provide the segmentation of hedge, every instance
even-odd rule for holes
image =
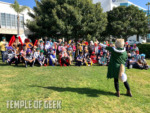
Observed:
[[[136,46],[140,47],[139,48],[140,55],[141,54],[143,53],[146,54],[146,58],[150,58],[150,44],[140,44]]]

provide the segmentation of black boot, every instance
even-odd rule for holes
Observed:
[[[118,97],[120,97],[120,92],[118,90],[116,93],[117,98]]]
[[[132,97],[132,95],[130,91],[131,90],[127,90],[127,96],[128,96]]]

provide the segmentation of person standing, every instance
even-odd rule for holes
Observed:
[[[106,45],[102,44],[100,44],[101,46],[110,52],[111,52],[111,56],[110,61],[108,67],[107,79],[108,78],[114,78],[114,84],[116,91],[116,96],[119,97],[120,97],[119,84],[119,79],[118,81],[119,77],[120,77],[124,75],[125,75],[125,64],[128,56],[127,55],[126,49],[124,47],[124,39],[117,39],[115,43],[115,47],[107,47]],[[132,94],[131,94],[129,85],[126,79],[124,82],[124,86],[126,87],[127,91],[127,96],[133,97],[132,96]],[[123,69],[123,73],[122,71]]]
[[[6,38],[4,37],[2,37],[2,41],[0,43],[1,53],[2,57],[2,61],[4,64],[5,60],[5,56],[7,41],[6,43]]]

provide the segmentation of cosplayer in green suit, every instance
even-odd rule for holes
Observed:
[[[114,78],[118,79],[120,70],[120,66],[121,64],[125,65],[127,58],[127,52],[123,50],[125,49],[123,48],[117,48],[118,52],[115,51],[114,48],[110,47],[106,47],[107,50],[111,52],[111,56],[110,61],[108,68],[107,78]],[[120,49],[122,52],[119,52]]]
[[[117,41],[116,39],[115,46],[116,47],[107,47],[107,46],[103,44],[99,44],[104,48],[105,48],[109,51],[111,52],[111,56],[108,68],[107,78],[114,78],[114,83],[116,91],[116,95],[119,97],[120,97],[119,86],[119,81],[118,81],[120,70],[121,65],[124,65],[125,67],[125,63],[127,59],[127,53],[124,47],[124,40],[122,39],[118,39]],[[131,97],[132,97],[132,94],[131,94],[129,85],[127,81],[125,81],[124,84],[127,90],[127,95]]]

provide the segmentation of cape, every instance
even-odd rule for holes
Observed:
[[[118,49],[110,47],[106,47],[107,50],[111,52],[111,56],[110,61],[108,67],[108,68],[107,78],[114,78],[118,79],[120,70],[120,66],[121,64],[125,65],[128,55],[127,57],[127,52],[123,49],[125,48],[116,48]]]

